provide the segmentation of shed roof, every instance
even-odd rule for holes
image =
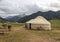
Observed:
[[[39,16],[34,19],[32,19],[26,22],[27,23],[39,24],[49,24],[51,23],[47,21],[44,17],[40,16]]]

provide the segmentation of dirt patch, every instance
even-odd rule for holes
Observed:
[[[60,30],[54,30],[51,32],[56,32],[60,33]]]
[[[38,36],[34,34],[33,35],[30,31],[32,30],[28,30],[24,28],[21,26],[22,27],[17,28],[19,27],[15,27],[11,30],[13,30],[13,32],[17,32],[26,33],[25,35],[27,35],[28,39],[25,40],[28,40],[30,42],[55,42],[55,40],[47,36],[43,36],[42,38],[42,36]]]
[[[56,42],[54,40],[48,37],[44,37],[46,36],[42,37],[37,36],[39,37],[34,36],[36,37],[31,37],[30,42]]]

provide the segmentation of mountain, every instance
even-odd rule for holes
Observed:
[[[4,19],[5,18],[0,17],[0,23],[5,22],[9,21]]]
[[[25,14],[21,14],[23,15],[11,16],[10,16],[6,18],[5,19],[9,21],[15,22],[19,20],[21,18],[25,16]]]
[[[42,16],[46,18],[48,20],[56,19],[60,19],[60,11],[55,12],[51,11],[43,12],[39,11],[36,13],[34,13],[28,16],[23,17],[18,20],[17,22],[22,22],[23,23],[29,21],[29,20],[34,18],[38,16]]]

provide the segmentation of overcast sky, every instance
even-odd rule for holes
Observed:
[[[60,0],[0,0],[0,16],[4,17],[17,15],[20,14],[25,14],[23,13],[27,14],[31,14],[34,13],[38,11],[48,11],[49,10],[56,11],[60,10]]]

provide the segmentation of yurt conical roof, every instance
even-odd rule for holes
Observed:
[[[44,17],[40,16],[39,16],[34,19],[32,19],[26,22],[27,23],[39,24],[49,24],[51,23],[47,21]]]

